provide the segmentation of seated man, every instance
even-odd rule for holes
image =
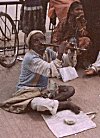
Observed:
[[[73,44],[77,46],[80,48],[84,48],[88,49],[88,48],[90,44],[90,38],[88,36],[88,32],[86,30],[86,21],[84,17],[83,9],[81,3],[76,1],[77,2],[73,2],[70,7],[68,13],[67,18],[65,18],[60,22],[59,23],[56,28],[55,28],[53,33],[52,36],[52,43],[55,44],[61,44],[65,41],[67,43],[71,44],[75,43]],[[83,54],[86,59],[86,54],[83,53]],[[79,56],[79,57],[80,58],[82,55]],[[75,61],[70,61],[73,62]]]
[[[29,50],[26,54],[22,63],[21,73],[19,78],[19,82],[17,86],[17,90],[19,90],[24,87],[34,87],[38,88],[41,92],[42,97],[45,97],[43,93],[44,93],[44,91],[47,91],[48,83],[48,77],[58,77],[59,75],[58,70],[57,68],[61,67],[62,61],[62,57],[65,47],[65,45],[59,47],[58,51],[58,55],[56,59],[49,63],[43,60],[43,54],[46,48],[46,47],[41,44],[45,42],[45,38],[44,34],[40,31],[36,30],[29,33],[27,40],[27,44],[29,48]],[[74,90],[72,86],[65,86],[67,87],[60,86],[62,87],[58,87],[58,89],[53,96],[52,95],[51,97],[49,92],[49,96],[45,93],[46,97],[52,99],[52,98],[59,101],[59,105],[57,110],[60,110],[69,109],[76,113],[78,113],[80,112],[80,108],[68,101],[65,101],[74,94]],[[32,108],[34,108],[33,105]]]
[[[1,105],[0,103],[1,108],[2,108],[10,112],[17,113],[21,113],[25,111],[30,108],[34,110],[44,112],[44,113],[48,111],[49,113],[54,114],[58,111],[68,109],[72,111],[77,114],[80,112],[80,108],[71,102],[67,100],[69,98],[74,95],[75,91],[75,89],[71,86],[58,86],[54,83],[48,83],[50,82],[49,77],[58,77],[59,75],[58,68],[62,66],[62,56],[65,49],[66,48],[65,45],[60,46],[58,50],[58,54],[57,58],[50,62],[51,63],[46,62],[43,58],[43,54],[46,48],[45,45],[41,44],[45,42],[45,38],[44,34],[40,31],[39,30],[35,30],[31,32],[30,32],[26,41],[28,46],[29,50],[25,55],[22,64],[21,69],[21,73],[19,79],[19,81],[17,87],[17,92],[13,95],[14,96],[6,101],[4,101]]]
[[[26,46],[26,39],[29,33],[33,30],[40,30],[45,33],[46,32],[45,23],[45,14],[44,16],[45,8],[42,6],[44,6],[44,2],[41,3],[41,0],[21,0],[19,1],[23,3],[22,4],[20,12],[19,28],[24,34],[24,42]]]

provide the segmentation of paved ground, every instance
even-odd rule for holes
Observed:
[[[24,114],[19,114],[21,115],[9,113],[0,109],[0,138],[48,138],[56,138],[48,128],[42,118],[38,113],[33,112]],[[98,76],[90,78],[82,78],[82,70],[80,71],[78,71],[80,78],[77,79],[63,84],[70,85],[71,85],[75,87],[76,91],[75,95],[73,96],[72,101],[81,107],[84,112],[95,111],[97,112],[96,118],[94,120],[97,126],[95,129],[88,130],[79,134],[70,136],[70,138],[100,138],[100,86],[99,88],[100,82],[100,77]],[[18,80],[18,78],[20,71],[20,62],[18,61],[15,66],[10,69],[2,68],[4,67],[0,66],[0,102],[5,100],[9,98],[11,95],[11,94],[15,92],[15,87]],[[56,80],[56,82],[62,84],[64,83],[60,80]]]

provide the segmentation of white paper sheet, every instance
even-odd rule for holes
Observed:
[[[78,77],[78,75],[74,67],[69,66],[69,67],[60,68],[59,71],[61,75],[63,81],[65,82],[71,80],[72,80]]]
[[[96,126],[96,124],[87,116],[89,115],[87,115],[81,111],[80,114],[77,115],[72,112],[68,110],[63,110],[65,111],[58,112],[56,115],[52,116],[42,115],[43,118],[47,124],[47,125],[49,128],[57,138],[58,138],[62,137],[67,136],[81,132],[88,129],[95,128]],[[74,125],[69,125],[64,122],[65,119],[72,120],[76,122]]]

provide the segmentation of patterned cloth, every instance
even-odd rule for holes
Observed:
[[[41,0],[25,0],[25,6],[30,7],[36,6],[40,6],[41,2]]]
[[[65,17],[67,17],[68,10],[72,2],[77,1],[75,0],[50,0],[50,4],[48,14],[48,15],[51,19],[54,13],[56,13],[57,18],[58,16],[59,21],[60,21]],[[76,0],[78,1],[80,0]]]
[[[43,6],[41,2],[41,0],[33,0],[35,1],[31,0],[26,0],[24,4],[22,5],[21,9],[20,20],[19,24],[20,24],[19,26],[22,31],[26,34],[28,35],[32,30],[42,30],[40,31],[45,32],[45,22],[44,15]]]
[[[73,37],[78,36],[78,38],[80,38],[88,36],[87,33],[86,28],[86,24],[85,20],[83,24],[82,25],[80,21],[79,20],[78,24],[79,25],[77,29],[77,24],[76,20],[74,16],[70,16],[72,17],[69,17],[69,19],[65,18],[60,22],[59,22],[57,26],[54,30],[53,34],[52,35],[52,43],[61,44],[62,42],[67,40],[68,41]],[[83,30],[85,33],[84,35],[82,32]]]
[[[62,19],[58,24],[56,28],[55,28],[53,33],[52,34],[52,43],[57,44],[58,44],[58,45],[63,43],[65,41],[69,42],[67,43],[72,43],[73,38],[77,39],[76,40],[76,43],[73,45],[77,45],[77,47],[84,48],[88,49],[90,46],[90,38],[88,37],[88,33],[86,29],[86,22],[83,17],[82,21],[80,17],[79,20],[76,20],[76,19],[73,15],[71,16],[67,19],[67,18]],[[72,54],[70,54],[74,56],[71,56],[72,61],[71,59],[71,61],[73,66],[75,67],[77,63],[77,56],[78,55],[80,54],[80,51],[71,51]],[[81,60],[82,58],[82,63],[84,59],[84,63],[86,58],[89,59],[87,50],[85,53],[81,54],[81,56],[78,56],[78,57],[82,57]]]

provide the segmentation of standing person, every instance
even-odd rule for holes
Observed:
[[[14,97],[11,99],[6,101],[2,104],[2,108],[11,112],[19,113],[23,111],[30,105],[33,110],[36,110],[36,108],[39,112],[43,107],[44,111],[48,108],[51,114],[55,114],[57,110],[58,111],[68,109],[73,111],[73,112],[77,114],[80,112],[80,108],[69,101],[66,101],[66,99],[70,98],[75,92],[74,88],[71,86],[60,86],[59,85],[58,90],[55,91],[51,90],[48,95],[47,89],[48,85],[48,78],[49,76],[54,77],[54,76],[58,77],[59,73],[58,72],[58,68],[61,67],[62,61],[62,56],[65,49],[65,45],[59,47],[58,54],[57,58],[51,62],[49,63],[43,60],[43,54],[46,48],[46,47],[41,44],[45,42],[45,38],[44,34],[40,31],[39,30],[35,30],[35,31],[30,32],[27,39],[27,44],[29,48],[29,51],[26,53],[22,63],[21,69],[21,73],[19,78],[19,82],[17,86],[17,90],[16,95],[18,97]]]
[[[78,45],[78,47],[83,48],[89,49],[88,48],[90,44],[90,38],[88,37],[88,33],[86,29],[86,21],[84,17],[84,13],[83,11],[82,4],[79,2],[76,1],[72,3],[70,7],[68,12],[67,17],[66,17],[58,23],[57,27],[55,28],[53,33],[52,36],[52,42],[53,44],[57,44],[59,45],[63,43],[64,42],[71,44],[73,43]],[[76,63],[74,63],[73,56],[71,59],[69,56],[69,61],[71,62],[72,66],[74,65],[75,67]],[[83,54],[84,55],[80,54],[82,55],[79,55],[79,59],[80,58],[83,60],[86,58],[86,55]],[[76,53],[71,54],[74,56],[75,54]],[[79,61],[79,62],[83,62],[84,61]],[[84,59],[83,58],[84,56]]]
[[[21,18],[22,26],[22,30],[26,35],[27,37],[29,33],[33,30],[40,30],[45,33],[46,29],[45,31],[45,22],[44,18],[43,7],[41,1],[42,0],[25,0],[23,3],[22,7],[22,11],[21,14],[22,12]]]

